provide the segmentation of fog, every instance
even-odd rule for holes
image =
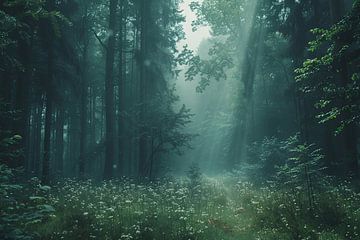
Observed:
[[[16,0],[0,1],[0,240],[281,240],[360,240],[360,224],[360,0]]]
[[[226,77],[220,81],[212,81],[205,91],[196,91],[199,84],[199,78],[189,82],[185,78],[185,73],[188,67],[184,65],[178,68],[182,70],[176,82],[177,92],[180,97],[180,101],[190,108],[195,115],[191,124],[189,124],[187,131],[199,134],[194,141],[193,149],[187,151],[181,156],[176,158],[179,167],[174,170],[179,174],[186,171],[192,163],[197,163],[203,172],[209,175],[214,175],[223,174],[228,168],[225,159],[229,158],[230,146],[233,146],[232,141],[236,141],[233,132],[236,128],[237,114],[246,114],[246,111],[238,108],[234,102],[234,98],[241,102],[243,97],[241,93],[243,88],[240,79],[236,74],[241,75],[241,69],[244,63],[246,51],[250,36],[250,32],[253,26],[257,1],[253,1],[249,4],[247,4],[243,10],[246,16],[242,16],[242,35],[236,53],[242,57],[237,60],[235,70],[228,69],[226,73]],[[183,25],[185,35],[185,39],[179,42],[177,47],[180,52],[186,45],[203,59],[209,59],[208,53],[214,42],[218,41],[222,42],[230,36],[213,36],[211,28],[205,25],[195,28],[191,25],[196,18],[196,14],[191,10],[190,6],[191,0],[186,0],[179,6],[185,17]],[[235,146],[243,149],[247,143],[242,139],[242,146]],[[247,156],[237,156],[239,162]],[[239,133],[242,137],[246,137],[247,133]],[[262,55],[259,51],[257,54]]]

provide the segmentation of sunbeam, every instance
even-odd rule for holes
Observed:
[[[226,74],[226,80],[219,82],[214,81],[203,93],[198,93],[194,90],[199,83],[197,80],[190,82],[185,80],[184,73],[186,67],[177,82],[179,94],[184,101],[193,111],[196,116],[192,124],[188,125],[192,132],[200,130],[200,135],[196,141],[196,147],[180,158],[181,162],[189,164],[196,161],[208,174],[219,173],[219,170],[226,170],[226,165],[222,159],[229,157],[229,146],[233,145],[232,141],[237,141],[240,136],[245,139],[247,128],[242,128],[238,131],[234,133],[234,128],[239,128],[238,114],[248,114],[246,109],[241,109],[241,106],[234,106],[234,98],[241,102],[244,97],[244,86],[243,79],[235,75],[235,71],[241,77],[248,52],[251,31],[253,31],[257,12],[258,1],[247,1],[243,2],[239,1],[238,10],[238,25],[236,30],[238,35],[236,46],[230,54],[234,55],[235,66],[233,70],[229,69]],[[196,50],[201,57],[205,59],[209,58],[208,51],[217,41],[226,42],[230,36],[225,35],[220,37],[208,34],[212,30],[202,27],[200,30],[193,32],[190,27],[195,15],[193,12],[189,11],[190,0],[183,3],[184,12],[186,19],[184,26],[186,38],[179,46],[180,48],[187,44],[193,48],[199,46]],[[247,142],[243,139],[240,146],[235,144],[235,148],[241,149],[246,146]],[[222,126],[218,126],[219,121],[221,117],[226,119],[221,119],[223,121]],[[186,164],[181,164],[182,170],[187,168]],[[223,128],[220,132],[213,129],[219,127]],[[236,156],[239,156],[239,152],[236,152]],[[245,158],[242,154],[240,158]],[[223,12],[219,14],[227,14]],[[234,92],[234,88],[238,90]]]
[[[360,240],[360,235],[360,67],[360,0],[7,0],[0,2],[0,240],[317,240]]]

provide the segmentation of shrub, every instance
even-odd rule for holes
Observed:
[[[0,236],[2,236],[4,240],[16,240],[14,239],[29,240],[34,238],[38,235],[33,231],[33,227],[47,219],[56,211],[52,206],[48,204],[47,194],[50,189],[50,187],[40,185],[36,179],[32,179],[28,184],[16,184],[14,181],[14,174],[15,170],[11,169],[5,165],[0,164]]]

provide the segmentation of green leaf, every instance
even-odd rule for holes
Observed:
[[[41,210],[41,212],[51,213],[56,211],[55,208],[50,205],[46,204],[42,204],[44,205],[40,205],[39,207]]]
[[[46,199],[43,197],[35,196],[31,196],[28,198],[32,201],[41,201]]]
[[[51,189],[51,187],[49,186],[43,185],[39,187],[41,190],[46,191],[50,191]]]

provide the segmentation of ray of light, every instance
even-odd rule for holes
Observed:
[[[226,147],[226,143],[229,144],[232,139],[232,132],[227,132],[221,131],[210,128],[225,120],[220,117],[226,115],[221,112],[226,107],[233,105],[234,98],[229,97],[230,93],[234,91],[234,85],[240,85],[242,85],[240,77],[235,78],[229,78],[228,80],[219,82],[213,81],[206,91],[202,94],[196,93],[195,89],[198,83],[196,81],[192,82],[186,82],[182,76],[177,83],[177,89],[182,101],[196,114],[194,121],[189,128],[195,131],[200,131],[200,137],[195,142],[194,150],[189,151],[179,159],[184,163],[181,170],[185,170],[190,162],[199,162],[203,171],[214,174],[219,172],[219,163],[224,162]],[[187,38],[179,44],[179,49],[186,44],[193,50],[197,50],[202,46],[202,42],[211,37],[209,27],[201,27],[197,32],[192,32],[191,23],[197,16],[190,10],[189,3],[194,0],[186,0],[182,3],[181,8],[186,18],[184,29]],[[241,34],[242,38],[238,45],[237,54],[241,56],[236,64],[241,68],[249,41],[250,33],[254,23],[256,7],[258,0],[249,0],[244,11],[245,16],[241,16],[245,19],[244,25],[241,29]],[[231,117],[225,122],[221,124],[234,124],[238,121],[237,116],[234,112]],[[237,93],[239,98],[243,95],[239,90]],[[232,128],[223,128],[228,131]],[[241,86],[237,87],[241,90]]]

